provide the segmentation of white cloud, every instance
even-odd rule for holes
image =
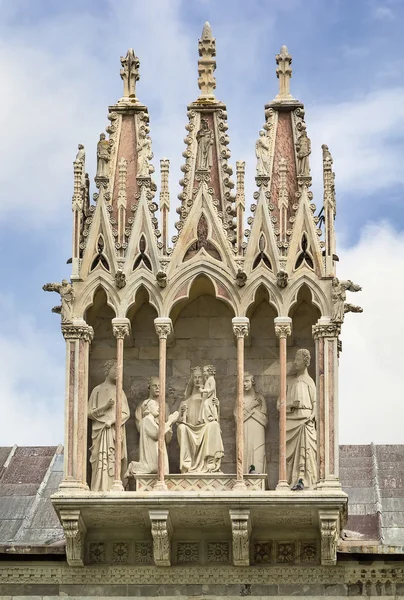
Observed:
[[[398,233],[387,223],[368,225],[363,231],[358,243],[353,248],[340,250],[339,277],[351,279],[362,286],[363,291],[356,294],[348,293],[350,302],[364,306],[363,314],[346,314],[342,337],[343,350],[340,360],[340,443],[366,443],[403,444],[402,422],[404,390],[402,347],[404,336],[403,302],[404,292],[404,233]]]
[[[380,5],[376,7],[375,7],[373,11],[372,15],[374,19],[379,20],[389,21],[394,20],[395,17],[394,12],[391,8],[385,5]]]
[[[322,177],[321,168],[321,144],[327,143],[334,158],[337,192],[344,191],[368,193],[404,183],[404,173],[401,156],[404,145],[404,106],[402,102],[404,87],[379,90],[342,103],[312,106],[308,110],[309,134],[312,139],[313,154],[312,167],[313,180],[317,186],[321,185]]]
[[[13,296],[0,296],[0,356],[1,372],[0,383],[1,415],[0,446],[15,445],[55,445],[63,441],[64,396],[64,363],[63,359],[64,343],[60,333],[55,331],[55,335],[47,335],[32,318],[16,313],[16,302]]]

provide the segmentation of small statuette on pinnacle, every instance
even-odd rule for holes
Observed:
[[[299,138],[296,144],[296,148],[298,163],[298,171],[297,175],[306,177],[310,175],[309,156],[311,153],[311,142],[307,135],[306,129],[303,129]]]
[[[109,167],[110,153],[110,144],[106,137],[105,133],[101,133],[100,136],[99,141],[97,144],[97,167],[96,178],[108,178],[109,174],[108,165]]]
[[[136,98],[136,83],[139,79],[139,71],[140,61],[136,56],[133,49],[129,49],[125,57],[120,56],[120,60],[122,67],[120,71],[120,75],[124,83],[124,98],[130,97],[131,98]]]
[[[216,102],[214,92],[216,86],[216,81],[214,76],[214,72],[216,68],[216,62],[214,59],[216,52],[215,40],[212,35],[212,31],[209,23],[207,21],[203,28],[202,35],[199,41],[198,48],[200,58],[198,61],[198,85],[201,92],[197,102]]]
[[[257,177],[270,175],[270,151],[268,138],[262,128],[259,133],[259,137],[256,143],[255,149],[257,161],[256,170],[256,175]]]
[[[48,283],[43,286],[42,290],[49,292],[55,292],[59,293],[61,300],[61,305],[53,308],[52,312],[59,314],[61,314],[62,319],[62,323],[67,323],[71,322],[73,314],[73,308],[75,297],[73,286],[64,278],[61,283]]]
[[[290,79],[292,75],[292,70],[291,66],[292,60],[292,56],[288,53],[288,49],[285,45],[281,47],[280,53],[275,56],[277,65],[276,73],[279,80],[279,92],[275,99],[276,102],[290,101],[294,99],[290,92]]]

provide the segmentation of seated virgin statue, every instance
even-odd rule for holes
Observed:
[[[139,461],[132,461],[129,466],[125,477],[132,477],[136,474],[153,474],[158,472],[158,457],[159,405],[157,401],[150,399],[142,404],[142,418],[139,424],[140,441],[139,442]],[[165,442],[168,443],[172,440],[172,426],[177,420],[179,415],[178,410],[169,416],[168,420],[165,424]],[[169,474],[169,465],[166,444],[164,446],[164,474]]]
[[[180,414],[177,427],[177,436],[180,448],[180,467],[181,473],[205,473],[220,472],[221,462],[224,452],[219,421],[220,408],[216,393],[215,370],[211,364],[203,368],[197,367],[191,370],[191,375],[185,391],[184,400],[180,406]]]

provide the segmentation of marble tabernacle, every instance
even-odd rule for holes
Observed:
[[[335,567],[340,534],[347,517],[347,498],[339,479],[338,402],[338,358],[341,348],[339,337],[346,312],[361,312],[361,308],[346,302],[347,292],[359,292],[361,286],[336,277],[335,196],[333,160],[327,145],[323,145],[323,204],[320,212],[313,202],[310,162],[311,144],[307,131],[303,104],[292,96],[290,86],[292,56],[284,45],[276,57],[279,94],[265,106],[265,119],[256,143],[256,189],[245,229],[244,161],[236,162],[236,183],[232,180],[226,107],[215,95],[216,42],[206,22],[199,43],[199,97],[188,106],[184,156],[175,234],[169,242],[170,185],[168,159],[161,159],[160,200],[157,204],[148,108],[138,99],[139,60],[132,49],[121,59],[124,94],[108,111],[109,124],[97,143],[96,191],[91,202],[84,147],[81,143],[74,163],[72,280],[45,284],[44,289],[61,295],[61,326],[67,349],[64,466],[63,479],[51,499],[66,536],[66,550],[68,565],[81,566],[93,562],[91,548],[124,540],[147,549],[149,559],[156,567],[167,567],[179,560],[173,549],[184,543],[185,557],[197,539],[207,550],[191,561],[203,564],[222,550],[234,567],[244,568],[273,553],[266,540],[282,548],[286,563],[296,547],[309,563]]]

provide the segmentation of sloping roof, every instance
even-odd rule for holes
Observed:
[[[64,536],[58,519],[50,501],[50,497],[58,488],[63,476],[63,447],[19,447],[15,446],[11,448],[0,448],[0,546],[25,546],[44,547],[63,542]]]
[[[342,485],[349,498],[348,513],[348,522],[342,534],[342,551],[375,552],[404,552],[404,445],[345,445],[340,447],[340,476]],[[64,538],[62,529],[50,501],[50,496],[56,491],[63,477],[63,447],[17,447],[0,448],[0,551],[31,551],[59,553],[64,551]]]

